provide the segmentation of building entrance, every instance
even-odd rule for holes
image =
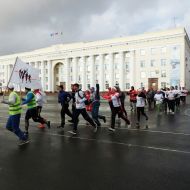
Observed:
[[[148,81],[148,88],[151,89],[152,87],[153,90],[157,90],[158,88],[158,78],[149,78]]]

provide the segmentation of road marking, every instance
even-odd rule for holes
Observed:
[[[163,148],[151,146],[146,146],[131,144],[114,141],[103,140],[99,140],[90,138],[80,137],[65,135],[58,134],[54,133],[44,133],[51,136],[56,136],[70,138],[76,139],[89,141],[93,141],[99,143],[112,144],[125,146],[130,148],[131,147],[135,147],[139,148],[155,150],[160,151],[174,152],[177,153],[190,154],[190,151],[184,151],[175,149]],[[32,134],[41,134],[43,133],[37,132],[32,132]]]

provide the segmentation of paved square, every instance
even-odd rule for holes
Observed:
[[[20,147],[17,146],[17,137],[4,128],[7,118],[8,106],[0,104],[0,177],[0,189],[5,190],[18,190],[22,189],[33,190],[53,190],[64,189],[68,190],[72,189],[89,190],[108,190],[115,189],[120,190],[133,189],[144,190],[151,189],[168,190],[173,189],[178,190],[186,190],[190,189],[190,166],[189,162],[190,158],[190,105],[182,106],[176,115],[165,115],[157,116],[156,111],[147,112],[150,119],[148,122],[149,129],[145,129],[145,120],[140,130],[135,129],[135,114],[130,112],[127,105],[129,117],[132,121],[132,127],[126,127],[123,121],[116,121],[117,129],[115,133],[109,133],[108,128],[110,121],[110,112],[107,103],[102,103],[100,112],[106,115],[108,121],[98,130],[97,134],[93,134],[90,128],[83,119],[79,124],[79,134],[74,138],[66,132],[71,129],[72,125],[68,123],[64,130],[57,129],[60,119],[60,108],[55,97],[48,97],[49,100],[41,115],[52,121],[52,128],[43,130],[36,128],[37,124],[32,121],[29,129],[31,142],[27,145]],[[22,117],[21,128],[24,129],[24,110]]]

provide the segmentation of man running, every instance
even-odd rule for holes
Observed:
[[[8,88],[10,91],[9,97],[8,101],[4,100],[3,99],[2,103],[10,105],[9,106],[9,117],[6,125],[6,129],[14,133],[18,136],[20,143],[19,141],[19,145],[21,145],[25,144],[29,142],[28,137],[24,132],[22,132],[19,126],[20,124],[20,119],[22,110],[21,105],[21,100],[17,93],[14,90],[14,86],[10,84],[8,87]]]
[[[32,118],[34,122],[38,122],[42,124],[42,125],[45,124],[50,128],[50,121],[45,120],[45,119],[40,116],[38,116],[37,109],[37,107],[35,95],[31,90],[30,88],[25,87],[26,97],[27,98],[23,99],[22,105],[28,104],[27,105],[27,111],[25,117],[25,126],[26,134],[28,134],[29,124],[29,120]]]
[[[77,83],[75,83],[73,87],[75,91],[76,108],[74,112],[73,117],[74,122],[73,129],[72,131],[67,131],[70,133],[74,135],[78,134],[77,133],[77,128],[79,120],[78,119],[80,114],[82,114],[83,118],[90,123],[93,128],[93,132],[96,133],[97,131],[97,126],[92,119],[93,118],[90,118],[87,112],[85,107],[85,103],[87,100],[84,95],[84,92],[80,89],[79,88],[79,84]]]

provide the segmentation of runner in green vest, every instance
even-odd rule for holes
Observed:
[[[21,100],[17,93],[14,90],[14,86],[10,84],[8,87],[8,88],[10,92],[8,101],[4,100],[1,102],[9,105],[9,117],[6,126],[6,128],[10,131],[14,133],[18,136],[20,141],[19,144],[20,145],[21,145],[25,144],[29,142],[28,137],[25,133],[21,131],[19,127],[20,123],[20,119],[22,110],[21,104]]]
[[[29,119],[31,119],[32,118],[34,122],[38,122],[42,124],[42,125],[45,124],[50,128],[50,121],[48,121],[43,118],[39,115],[38,114],[37,109],[37,105],[35,95],[31,90],[30,88],[25,88],[26,95],[26,99],[23,99],[22,105],[27,104],[27,109],[28,107],[25,117],[25,126],[26,134],[28,134],[29,124]]]

